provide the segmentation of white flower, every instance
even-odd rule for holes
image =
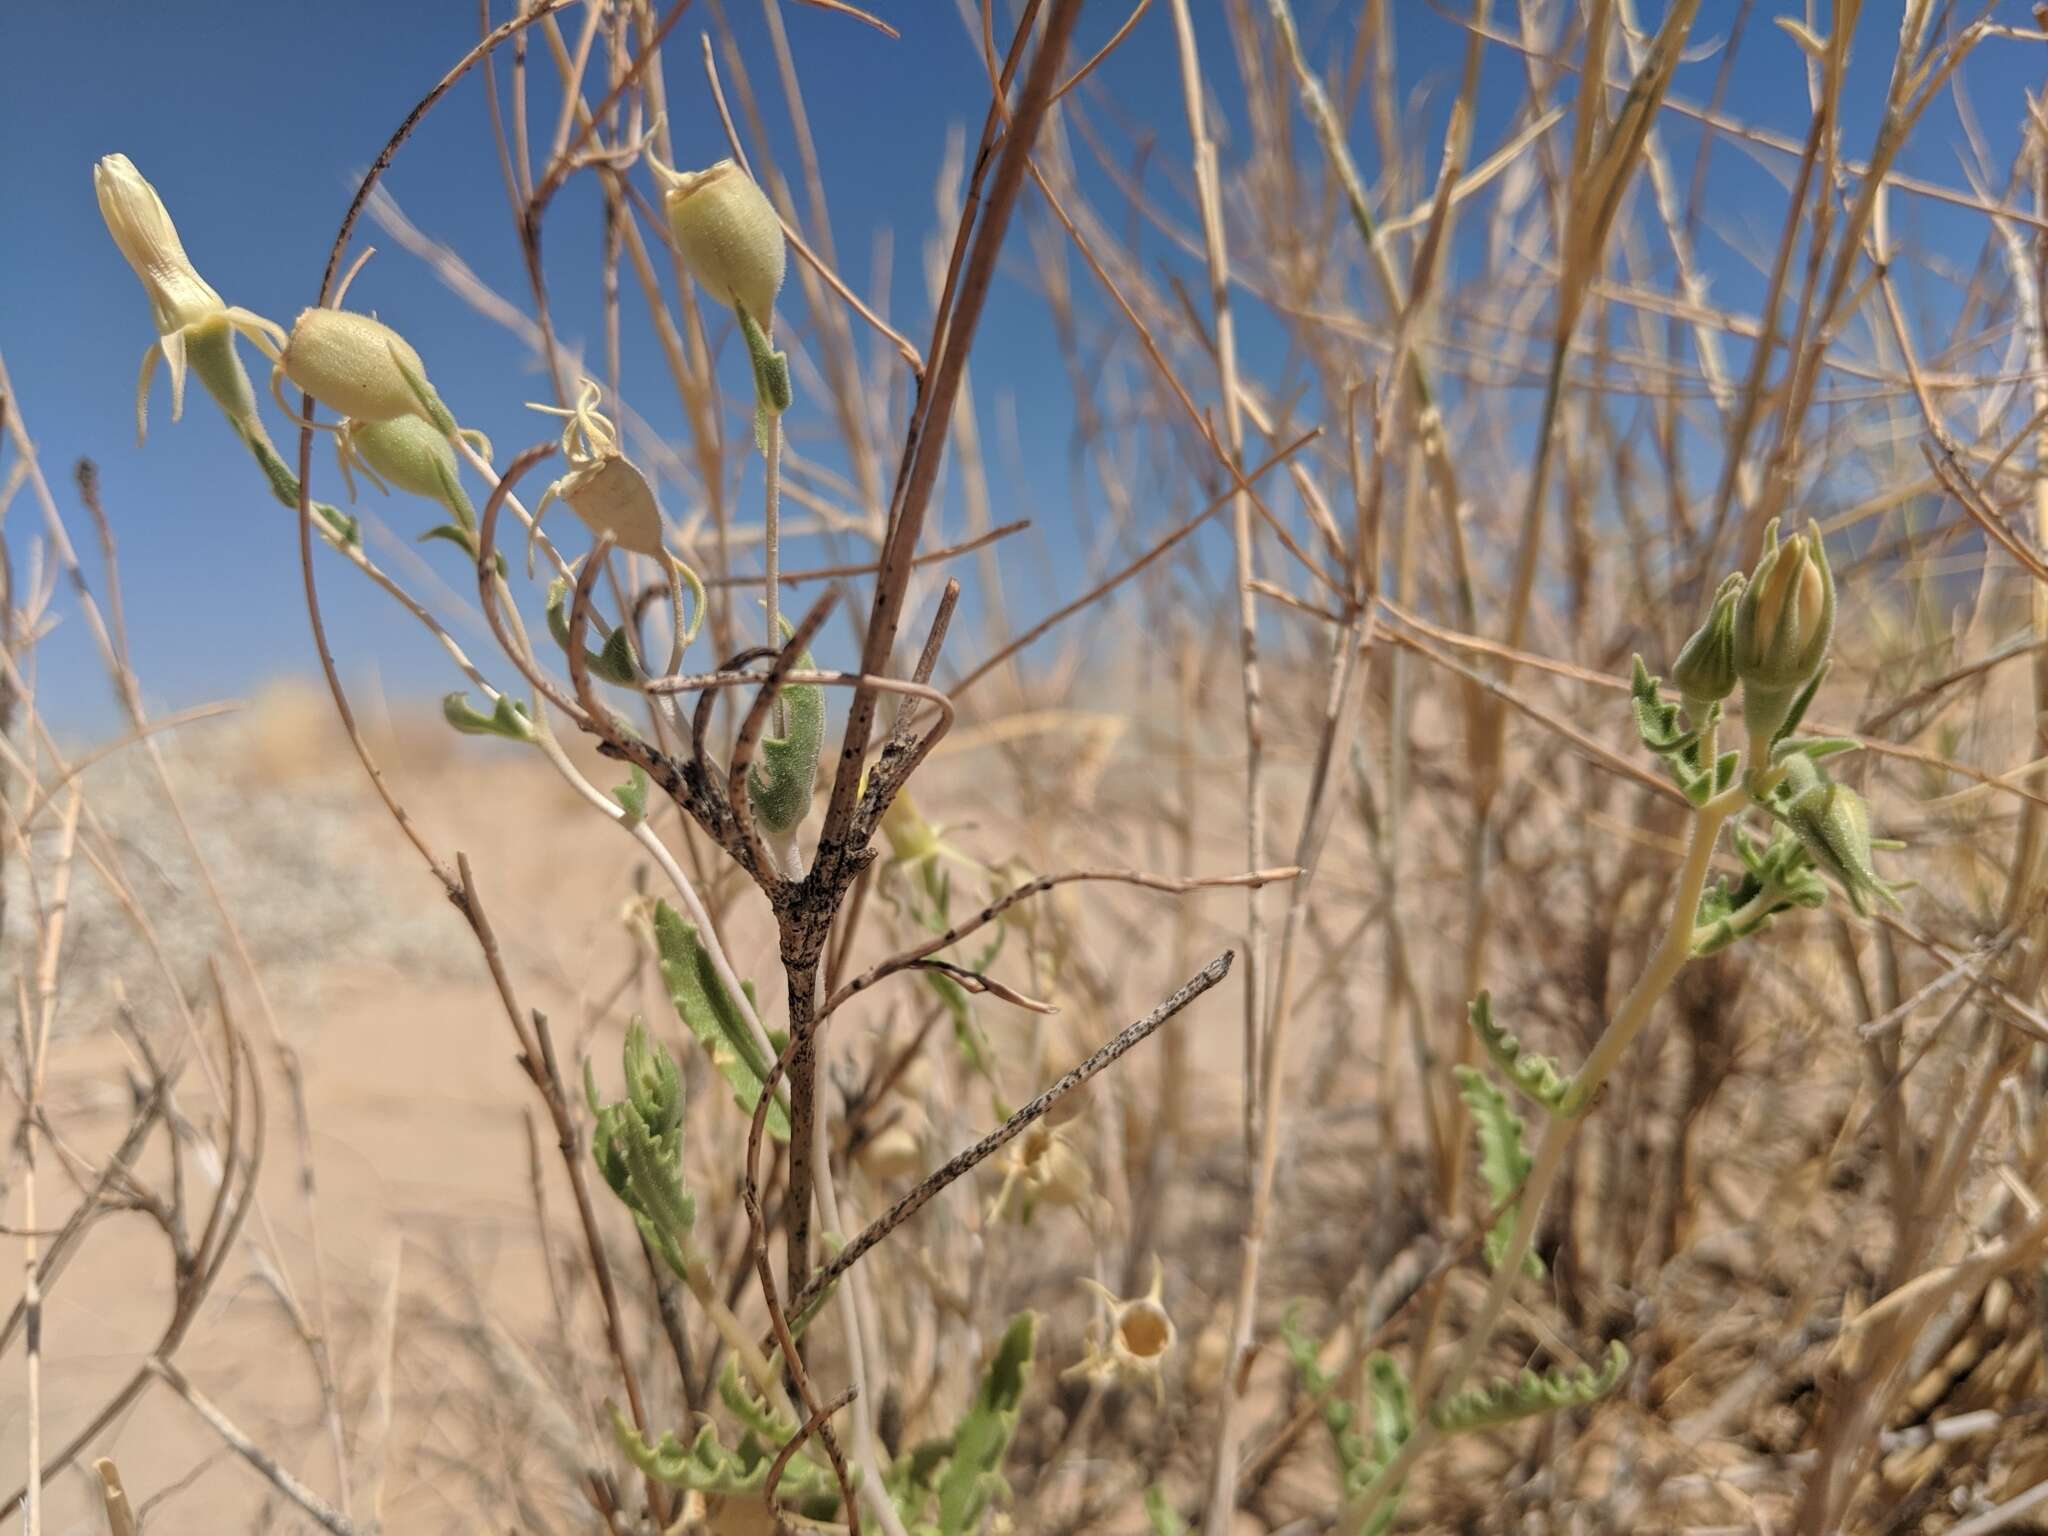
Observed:
[[[219,326],[243,333],[268,352],[284,341],[281,327],[243,308],[227,306],[218,293],[195,271],[161,198],[125,155],[113,154],[98,160],[93,173],[97,200],[109,233],[142,283],[150,301],[159,339],[144,354],[137,390],[138,438],[145,431],[147,398],[159,354],[168,362],[172,384],[174,421],[181,417],[188,337]]]

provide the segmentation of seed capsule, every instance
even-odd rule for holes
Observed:
[[[473,510],[460,484],[457,460],[451,441],[418,415],[405,415],[385,421],[344,420],[336,440],[336,450],[345,478],[352,468],[361,468],[380,484],[384,482],[445,506],[464,528],[473,525]]]
[[[277,366],[283,375],[322,404],[341,415],[363,422],[388,421],[404,415],[419,415],[449,437],[456,433],[455,423],[429,382],[420,356],[398,333],[368,314],[322,307],[303,310],[294,324]]]
[[[1858,915],[1867,916],[1874,900],[1896,909],[1899,903],[1893,886],[1875,873],[1867,805],[1851,787],[1830,781],[1822,770],[1805,754],[1794,754],[1786,760],[1786,779],[1781,794],[1786,803],[1785,818],[1814,864],[1837,879]]]
[[[786,274],[786,244],[780,221],[764,192],[736,162],[727,158],[699,172],[678,172],[654,162],[655,173],[664,186],[664,204],[677,250],[695,278],[712,296],[729,307],[743,308],[765,332],[771,330],[775,299]]]
[[[566,502],[595,534],[610,534],[621,548],[666,562],[660,513],[653,492],[642,472],[619,452],[617,431],[610,419],[597,409],[603,395],[595,380],[584,379],[575,406],[568,408],[529,403],[529,408],[566,419],[560,443],[571,470],[548,487],[535,513],[536,521],[552,499]]]

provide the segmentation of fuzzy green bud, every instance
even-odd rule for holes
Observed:
[[[1799,693],[1817,675],[1826,659],[1835,612],[1835,587],[1819,531],[1807,530],[1780,544],[1776,519],[1766,530],[1766,548],[1736,606],[1734,622],[1734,663],[1744,690],[1744,716],[1753,734],[1776,735]]]
[[[408,414],[421,416],[448,437],[456,432],[454,421],[428,381],[420,356],[399,334],[370,315],[324,307],[304,310],[294,323],[278,365],[284,376],[328,408],[360,422],[388,421]]]
[[[694,277],[716,300],[737,310],[743,308],[765,332],[771,331],[774,304],[786,270],[786,242],[780,222],[765,193],[735,161],[727,158],[700,172],[678,172],[654,162],[654,170],[664,189],[664,206],[677,250]]]
[[[471,506],[460,486],[457,461],[451,441],[418,415],[404,415],[384,421],[347,421],[336,446],[345,470],[351,458],[382,481],[447,507],[465,527],[474,520]]]
[[[1838,881],[1858,915],[1868,915],[1873,897],[1894,908],[1899,905],[1891,885],[1877,876],[1873,866],[1867,807],[1855,790],[1831,780],[1807,755],[1795,753],[1785,760],[1785,782],[1777,793],[1784,820],[1799,839],[1812,863]]]
[[[1734,629],[1737,604],[1745,588],[1745,577],[1734,572],[1720,585],[1706,620],[1681,649],[1671,669],[1674,683],[1686,701],[1688,711],[1697,719],[1707,707],[1724,700],[1737,686]]]

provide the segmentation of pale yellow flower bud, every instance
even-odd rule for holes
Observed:
[[[718,301],[736,309],[744,308],[765,333],[771,331],[775,299],[786,274],[786,242],[779,220],[766,195],[736,162],[727,158],[700,172],[678,172],[652,161],[664,189],[664,205],[677,249],[694,277]]]
[[[1735,608],[1733,660],[1743,685],[1745,719],[1752,733],[1774,735],[1789,714],[1797,694],[1818,674],[1826,661],[1834,620],[1835,586],[1818,529],[1795,534],[1781,544],[1775,519],[1766,529],[1766,548]]]
[[[218,292],[198,274],[159,195],[125,155],[114,153],[97,161],[93,173],[96,197],[109,233],[145,288],[159,340],[145,352],[137,387],[138,440],[145,434],[147,397],[159,355],[164,358],[171,373],[174,421],[181,417],[188,342],[202,350],[192,364],[239,432],[268,444],[262,436],[244,374],[234,356],[230,333],[239,331],[273,356],[284,335],[275,324],[242,308],[226,306]]]
[[[159,335],[167,335],[222,312],[226,307],[220,295],[196,273],[160,196],[124,154],[104,156],[94,167],[94,186],[102,216],[113,239],[147,291]]]

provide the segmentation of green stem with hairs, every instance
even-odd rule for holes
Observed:
[[[1452,1397],[1471,1373],[1501,1321],[1514,1282],[1531,1247],[1544,1208],[1562,1170],[1569,1144],[1609,1077],[1691,956],[1696,915],[1722,827],[1749,797],[1739,782],[1698,810],[1664,934],[1645,969],[1612,1018],[1572,1085],[1560,1113],[1549,1116],[1520,1193],[1518,1213],[1508,1244],[1499,1257],[1480,1314],[1427,1399],[1431,1409]],[[1416,1464],[1442,1434],[1425,1411],[1414,1432],[1351,1508],[1362,1529],[1390,1502]],[[1710,728],[1702,737],[1703,760],[1711,762],[1715,735]]]

